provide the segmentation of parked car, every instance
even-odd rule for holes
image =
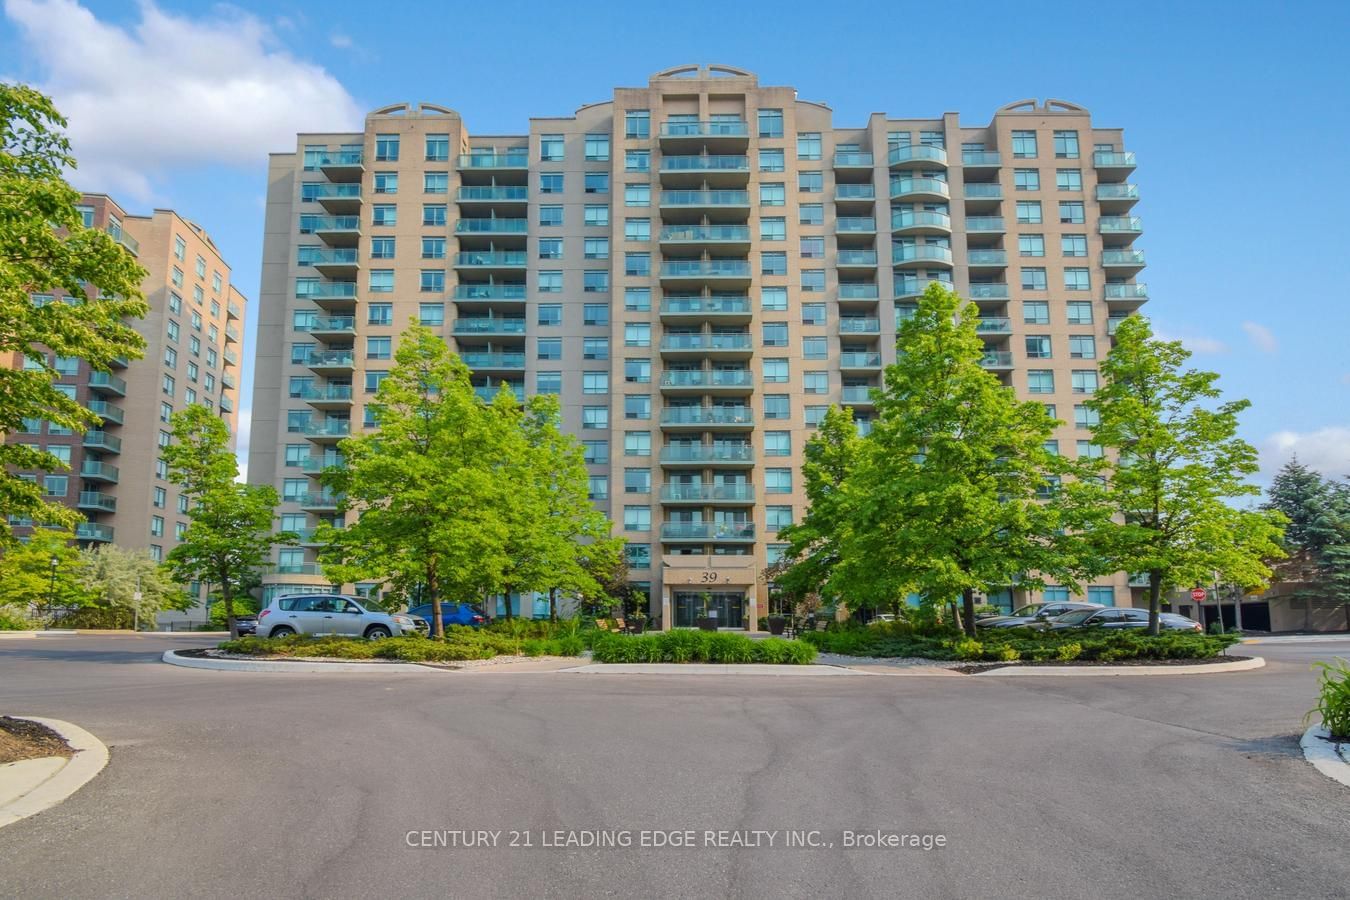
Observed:
[[[441,616],[443,628],[448,628],[452,625],[462,625],[474,627],[479,627],[486,623],[486,618],[478,607],[467,603],[446,602],[441,604]],[[429,623],[434,620],[432,604],[423,604],[409,609],[408,614],[425,620]]]
[[[1144,630],[1148,627],[1149,610],[1134,608],[1103,608],[1096,611],[1080,610],[1063,615],[1051,622],[1049,628],[1053,631],[1090,628],[1099,628],[1107,630]],[[1161,613],[1159,626],[1164,630],[1171,630],[1203,632],[1203,627],[1197,622],[1179,614]]]
[[[367,600],[336,594],[306,594],[277,596],[258,614],[257,633],[269,637],[277,637],[295,634],[352,636],[375,639],[419,633],[413,616],[387,613]]]
[[[1099,604],[1064,601],[1057,601],[1048,603],[1029,604],[1016,610],[1010,615],[976,620],[977,628],[1007,628],[1022,627],[1043,628],[1058,617],[1074,611],[1094,611],[1104,608]]]
[[[257,615],[250,614],[236,617],[235,622],[238,635],[255,635],[257,629],[258,619]]]
[[[876,626],[892,624],[897,620],[895,614],[885,613],[880,613],[866,623],[870,626]]]

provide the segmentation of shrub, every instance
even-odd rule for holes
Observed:
[[[321,657],[351,659],[387,659],[416,662],[431,661],[456,661],[491,658],[501,653],[515,653],[517,646],[528,655],[579,655],[584,648],[582,640],[576,636],[554,639],[526,639],[515,641],[500,635],[480,635],[472,629],[451,630],[443,641],[413,636],[390,638],[379,641],[340,637],[319,637],[296,635],[280,638],[262,638],[250,636],[219,644],[220,648],[229,652],[250,655],[292,657]]]
[[[737,664],[758,663],[810,664],[816,658],[816,648],[806,643],[773,638],[754,640],[744,635],[732,633],[715,633],[680,629],[668,632],[637,636],[607,635],[596,640],[593,647],[595,662],[602,663],[704,662]]]
[[[13,631],[34,629],[35,625],[24,612],[11,606],[0,606],[0,631]]]
[[[1061,645],[1054,650],[1055,658],[1062,661],[1070,661],[1078,658],[1082,652],[1082,646],[1076,642],[1069,642]]]
[[[1350,741],[1350,665],[1343,659],[1337,659],[1334,663],[1318,662],[1314,665],[1321,670],[1319,681],[1319,695],[1316,708],[1305,715],[1305,722],[1315,713],[1320,715],[1323,727],[1327,730],[1334,741]]]
[[[82,607],[60,613],[53,620],[53,627],[72,629],[115,629],[128,630],[133,628],[135,617],[133,610],[125,607]]]

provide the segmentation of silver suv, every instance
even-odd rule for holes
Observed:
[[[389,614],[364,600],[337,594],[278,595],[258,614],[257,635],[263,637],[281,637],[295,634],[348,636],[375,639],[421,633],[416,618],[403,614]]]

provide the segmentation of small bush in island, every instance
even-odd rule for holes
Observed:
[[[414,662],[443,662],[488,659],[498,656],[579,656],[587,648],[583,633],[566,633],[564,627],[531,630],[539,636],[526,636],[526,629],[517,636],[499,631],[478,630],[462,626],[451,626],[442,641],[413,635],[372,641],[359,638],[295,635],[279,638],[245,637],[219,644],[220,649],[228,652],[253,656],[353,659],[381,659]]]
[[[1332,740],[1350,743],[1350,665],[1343,659],[1337,659],[1334,663],[1320,662],[1315,664],[1321,671],[1319,681],[1319,696],[1317,706],[1306,718],[1318,715]]]
[[[699,662],[729,664],[787,664],[806,665],[813,662],[817,654],[816,648],[810,644],[774,638],[755,640],[741,634],[679,629],[667,632],[636,636],[606,634],[594,640],[593,661],[600,663],[680,663]]]

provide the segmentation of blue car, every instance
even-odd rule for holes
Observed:
[[[448,628],[453,625],[476,627],[482,626],[486,620],[480,610],[471,604],[463,603],[446,602],[441,604],[441,616],[443,628]],[[430,623],[434,622],[433,608],[431,604],[422,604],[407,611],[409,615],[420,617]]]

